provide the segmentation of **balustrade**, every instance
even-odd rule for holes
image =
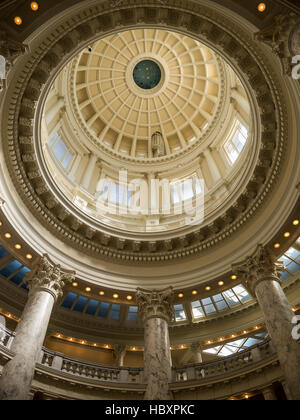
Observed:
[[[39,364],[45,367],[58,371],[62,373],[103,382],[139,384],[144,384],[144,370],[140,368],[112,367],[80,361],[46,349],[42,349]],[[271,358],[276,354],[271,341],[268,339],[263,342],[235,355],[229,356],[219,360],[177,368],[173,368],[173,382],[199,381],[224,375],[253,366],[257,363]],[[2,328],[0,331],[0,346],[9,349],[15,334],[7,329]]]

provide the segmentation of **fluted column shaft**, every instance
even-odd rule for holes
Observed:
[[[23,312],[21,320],[16,329],[16,335],[10,350],[14,353],[13,359],[6,364],[3,370],[0,382],[0,400],[27,400],[34,375],[35,366],[42,349],[53,307],[57,298],[61,296],[63,287],[67,281],[71,281],[72,276],[69,274],[62,273],[59,266],[52,266],[49,261],[48,257],[44,256],[41,260],[36,270],[33,270],[32,278],[28,281],[30,290],[28,300]]]
[[[145,378],[147,382],[147,387],[144,400],[169,400],[173,398],[168,386],[172,376],[172,369],[169,334],[168,325],[173,313],[171,301],[172,301],[172,288],[160,292],[154,291],[151,292],[138,290],[137,297],[140,313],[142,314],[144,323],[144,366]]]
[[[300,343],[293,338],[292,334],[293,326],[292,321],[294,314],[281,286],[280,281],[280,272],[284,268],[273,261],[268,251],[260,245],[253,256],[240,265],[236,265],[232,268],[244,277],[246,285],[256,297],[264,317],[267,329],[272,340],[273,345],[276,351],[289,389],[293,400],[300,400]]]

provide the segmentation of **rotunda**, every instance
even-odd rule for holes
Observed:
[[[154,0],[148,4],[139,0],[91,0],[29,2],[5,2],[0,7],[0,115],[0,399],[93,399],[106,400],[109,391],[111,399],[181,400],[226,399],[300,399],[300,352],[298,332],[300,243],[299,238],[300,129],[299,8],[293,1],[270,0],[266,3],[207,0],[171,1]]]

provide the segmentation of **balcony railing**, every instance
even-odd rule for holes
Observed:
[[[214,361],[200,364],[192,364],[182,367],[173,369],[172,384],[178,384],[191,381],[199,382],[229,375],[240,374],[244,371],[254,369],[256,365],[265,365],[272,364],[276,358],[276,354],[269,339],[263,342],[237,354]],[[52,374],[57,373],[58,378],[61,374],[65,379],[66,376],[75,377],[86,380],[96,381],[100,383],[141,385],[145,384],[144,375],[144,370],[139,368],[115,367],[86,362],[74,359],[59,353],[53,352],[47,349],[43,349],[37,364],[37,368],[51,370]],[[7,329],[2,328],[0,331],[0,353],[6,360],[12,357],[12,353],[9,351],[15,334]]]

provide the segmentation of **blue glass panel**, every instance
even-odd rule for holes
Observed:
[[[4,277],[8,277],[19,269],[22,265],[19,261],[15,260],[9,264],[0,271],[0,274],[4,276]]]
[[[110,318],[113,320],[119,320],[120,316],[120,305],[112,304],[112,310],[111,308]]]
[[[8,251],[6,249],[2,248],[0,248],[0,258],[2,258],[7,255],[8,255]]]
[[[95,315],[99,302],[100,301],[98,301],[91,299],[89,302],[88,306],[85,313],[89,314],[90,315]]]
[[[300,256],[300,252],[296,249],[292,247],[285,253],[285,254],[290,257],[294,259],[295,260]],[[278,259],[281,260],[281,258]]]
[[[71,308],[74,302],[77,297],[77,294],[76,294],[69,292],[62,304],[61,306],[68,309],[72,309]]]
[[[23,267],[20,271],[13,276],[10,280],[11,281],[16,284],[19,285],[23,280],[25,276],[29,271],[30,273],[30,269],[26,268],[28,267]],[[25,289],[28,290],[26,286],[25,287],[21,286]]]
[[[283,272],[281,275],[280,279],[282,280],[280,281],[283,281],[287,279],[289,276],[290,278],[290,274],[287,272]]]
[[[81,296],[80,296],[77,302],[74,307],[74,311],[83,312],[84,309],[86,304],[87,304],[88,300],[88,298]]]
[[[99,313],[98,311],[98,316],[105,318],[107,317],[109,311],[110,305],[109,303],[102,302],[100,306]]]
[[[297,263],[293,262],[287,267],[289,271],[293,273],[297,272],[300,268],[300,267]]]
[[[129,308],[129,312],[133,313],[137,313],[138,311],[138,307],[136,306],[130,306]]]

